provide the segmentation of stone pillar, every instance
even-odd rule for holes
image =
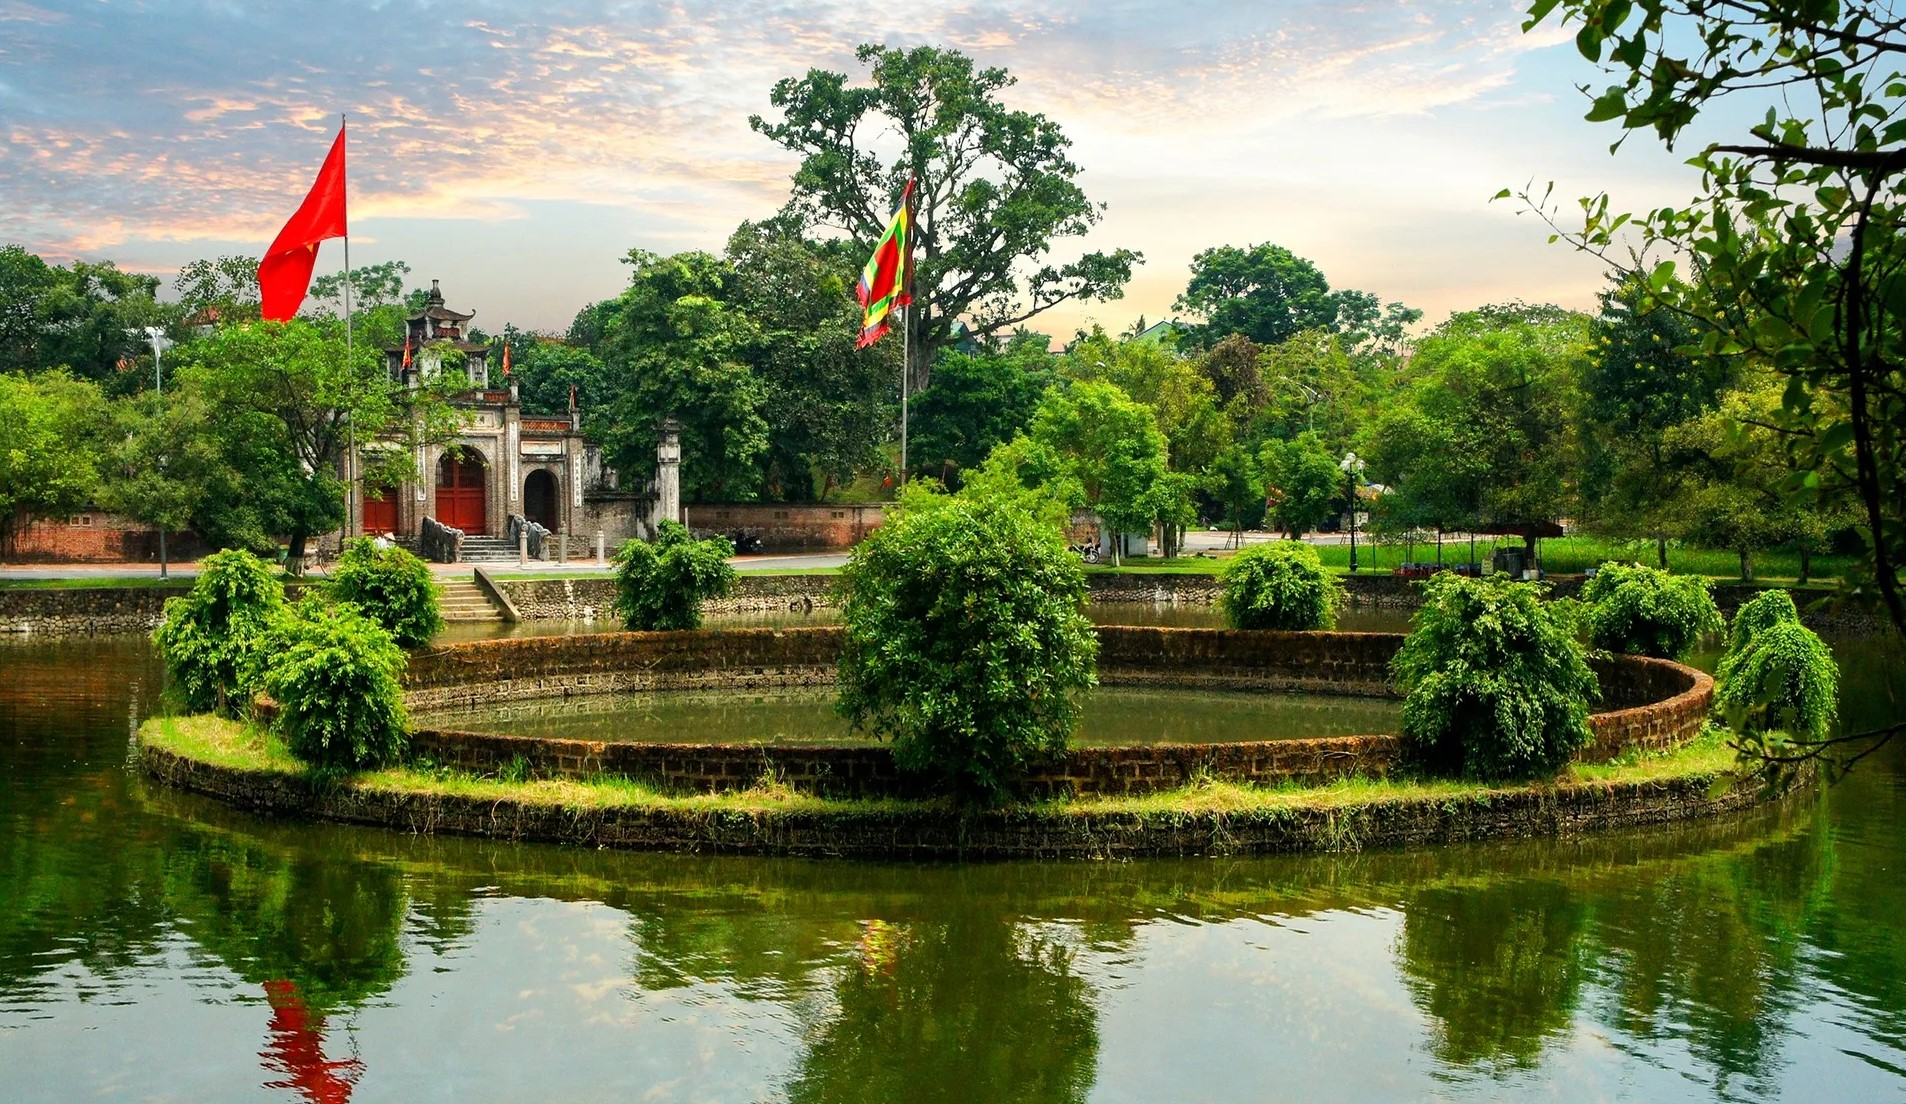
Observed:
[[[681,521],[680,473],[681,449],[679,438],[679,425],[672,416],[664,419],[661,425],[662,436],[657,455],[655,520],[658,525],[661,520]]]

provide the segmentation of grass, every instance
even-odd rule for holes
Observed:
[[[1635,752],[1608,764],[1573,764],[1550,782],[1510,785],[1466,781],[1352,777],[1321,786],[1260,786],[1217,780],[1201,780],[1173,790],[1134,796],[1089,796],[1043,800],[1017,806],[1014,811],[1050,818],[1115,815],[1170,817],[1344,810],[1381,802],[1411,800],[1467,801],[1527,788],[1586,783],[1628,784],[1690,778],[1716,778],[1730,773],[1736,761],[1721,732],[1711,729],[1700,738],[1671,752]],[[745,790],[716,794],[677,794],[623,778],[517,780],[419,764],[357,774],[350,784],[370,791],[410,795],[428,794],[585,811],[620,809],[688,813],[864,815],[952,811],[945,800],[839,799],[800,793],[783,782],[764,778]],[[211,716],[153,718],[140,727],[140,741],[216,766],[286,775],[304,775],[306,767],[290,756],[276,738],[251,725]]]
[[[66,578],[52,579],[0,579],[0,590],[68,590],[91,589],[154,588],[189,589],[193,580],[175,577],[163,580],[151,575],[134,576]]]

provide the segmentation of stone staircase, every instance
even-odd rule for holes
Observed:
[[[518,559],[518,550],[516,544],[499,537],[472,535],[466,535],[462,541],[460,552],[460,562],[471,563],[515,563]]]
[[[441,588],[440,610],[445,621],[452,623],[491,622],[504,620],[502,612],[486,592],[469,577],[440,577],[438,581]]]

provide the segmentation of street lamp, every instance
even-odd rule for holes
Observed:
[[[151,344],[154,353],[155,369],[155,395],[162,397],[163,393],[161,360],[163,348],[168,342],[164,335],[163,328],[158,326],[148,326],[143,328],[143,332]],[[159,534],[160,580],[168,579],[168,557],[165,523],[161,520],[158,526]]]
[[[1365,461],[1357,456],[1352,450],[1345,454],[1339,466],[1348,478],[1350,489],[1350,541],[1349,570],[1352,575],[1358,570],[1358,563],[1356,542],[1357,502],[1357,486],[1365,466]]]

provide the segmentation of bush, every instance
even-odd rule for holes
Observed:
[[[899,515],[857,547],[843,577],[845,642],[839,669],[839,708],[856,726],[893,739],[895,761],[904,769],[929,775],[961,796],[999,799],[1035,758],[1062,753],[1079,715],[1078,693],[1095,683],[1096,637],[1083,609],[1087,593],[1082,563],[1067,550],[1060,528],[1039,519],[1023,500],[967,493],[953,499],[913,491]]]
[[[1426,773],[1492,780],[1539,778],[1554,775],[1590,738],[1588,703],[1599,691],[1579,640],[1540,600],[1541,587],[1494,577],[1470,578],[1445,573],[1426,583],[1426,603],[1414,618],[1414,629],[1392,663],[1393,676],[1404,694],[1402,746],[1406,760]]]
[[[1638,564],[1608,563],[1584,586],[1581,598],[1588,608],[1584,619],[1591,646],[1612,651],[1676,660],[1685,659],[1704,635],[1724,632],[1725,624],[1711,596],[1709,581],[1695,576],[1677,575]]]
[[[701,604],[705,599],[723,597],[731,591],[735,574],[727,560],[734,555],[733,543],[722,537],[696,541],[680,522],[661,521],[654,543],[633,540],[623,543],[613,560],[616,595],[613,610],[629,630],[644,631],[688,630],[701,627]]]
[[[302,602],[268,639],[269,658],[262,672],[261,686],[278,704],[272,725],[295,757],[320,768],[351,770],[389,763],[401,757],[408,740],[400,679],[407,658],[387,629],[349,603]]]
[[[360,538],[347,543],[328,584],[329,594],[334,600],[351,604],[386,628],[401,648],[413,648],[428,643],[444,626],[439,607],[439,591],[427,563],[400,547],[380,548],[371,538]]]
[[[1344,598],[1343,585],[1323,567],[1316,551],[1307,544],[1284,542],[1247,547],[1226,563],[1221,573],[1222,605],[1227,620],[1234,628],[1300,631],[1331,629]]]
[[[243,712],[250,698],[258,651],[264,636],[285,616],[284,583],[266,563],[248,552],[228,549],[205,558],[190,593],[166,601],[163,619],[151,637],[165,664],[169,681],[184,708],[193,712],[214,712],[230,716]]]
[[[1728,658],[1744,651],[1751,639],[1761,631],[1774,625],[1785,623],[1800,624],[1800,616],[1788,591],[1775,589],[1763,591],[1737,609],[1729,634],[1723,661],[1723,671]]]
[[[1737,612],[1729,634],[1728,647],[1716,668],[1716,702],[1738,734],[1753,737],[1781,731],[1794,738],[1817,741],[1827,736],[1837,718],[1838,668],[1830,650],[1816,634],[1802,625],[1790,595],[1784,590],[1767,590],[1744,604]],[[1764,746],[1766,740],[1749,741]]]

